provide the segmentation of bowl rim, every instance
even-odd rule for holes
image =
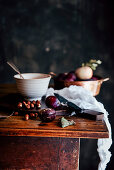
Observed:
[[[26,75],[34,75],[32,74],[36,75],[34,74],[39,75],[44,75],[44,77],[36,78],[29,78],[23,79],[19,77],[16,76],[19,76],[19,74],[15,74],[14,77],[15,79],[27,81],[25,80],[40,80],[48,78],[51,78],[51,75],[50,74],[40,73],[20,73],[23,75],[21,76]]]

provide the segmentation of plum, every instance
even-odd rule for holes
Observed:
[[[50,108],[45,108],[47,109],[42,109],[39,114],[40,119],[44,122],[50,122],[54,120],[56,116],[56,111],[54,109]]]
[[[95,81],[100,79],[100,78],[96,76],[93,76],[89,79],[81,79],[77,78],[77,81]]]
[[[75,81],[76,80],[76,76],[74,72],[70,72],[66,75],[65,80],[66,81]]]
[[[76,79],[75,71],[71,71],[68,73],[60,73],[56,78],[57,81],[65,81],[63,80],[68,81],[75,81]]]
[[[58,74],[58,76],[56,78],[57,81],[63,81],[65,78],[67,74],[68,73],[62,73]]]
[[[60,101],[54,96],[48,96],[45,101],[46,105],[49,107],[54,109],[60,106]]]
[[[94,76],[90,79],[94,80],[98,80],[99,78]]]

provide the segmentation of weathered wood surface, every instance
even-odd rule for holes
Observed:
[[[55,120],[53,122],[47,123],[43,123],[39,120],[41,119],[35,120],[31,120],[25,121],[23,118],[23,116],[13,116],[9,118],[4,120],[1,120],[0,123],[0,135],[3,136],[30,136],[49,137],[59,137],[78,138],[107,138],[109,134],[105,123],[104,121],[99,121],[91,120],[83,118],[75,117],[75,116],[70,118],[68,117],[67,117],[69,120],[72,119],[77,123],[75,125],[64,128],[61,128],[58,123],[61,116],[57,116]],[[0,85],[0,97],[1,95],[0,102],[3,104],[9,104],[12,100],[15,101],[19,99],[17,99],[11,98],[10,102],[8,99],[7,103],[3,103],[6,102],[1,100],[6,95],[11,94],[15,94],[14,96],[16,96],[16,93],[15,85]]]
[[[79,139],[57,138],[49,138],[23,137],[0,137],[0,169],[3,170],[7,169],[8,170],[26,169],[27,170],[74,170],[78,170],[79,150]]]

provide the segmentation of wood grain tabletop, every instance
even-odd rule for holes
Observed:
[[[69,120],[73,120],[75,121],[75,125],[70,126],[63,128],[61,127],[59,123],[62,116],[56,116],[56,119],[53,121],[48,123],[44,123],[38,118],[32,120],[30,119],[27,121],[24,120],[24,116],[22,115],[20,116],[12,116],[8,118],[3,120],[1,118],[0,123],[0,136],[26,136],[45,137],[57,137],[76,138],[97,138],[95,139],[102,138],[108,138],[109,134],[107,127],[104,121],[100,121],[92,120],[80,117],[73,116],[71,117],[65,116]],[[0,87],[0,113],[4,112],[7,114],[13,111],[15,104],[15,102],[19,100],[18,95],[15,84],[1,84]],[[2,105],[5,109],[4,111],[2,107]]]

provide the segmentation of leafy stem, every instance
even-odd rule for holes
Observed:
[[[99,67],[97,66],[103,62],[100,60],[96,60],[93,59],[89,60],[89,62],[83,63],[82,62],[82,66],[89,66],[92,70],[96,70],[97,67]]]

